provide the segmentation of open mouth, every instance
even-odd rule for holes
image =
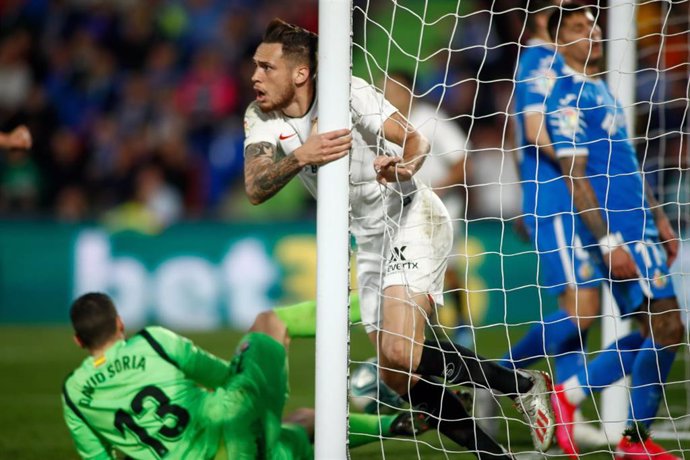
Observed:
[[[257,101],[262,102],[266,100],[266,93],[263,91],[255,88],[256,98]]]

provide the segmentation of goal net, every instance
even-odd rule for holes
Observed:
[[[539,44],[532,19],[544,2],[529,0],[507,1],[486,0],[355,0],[353,6],[353,74],[376,86],[432,142],[431,152],[418,177],[442,198],[453,220],[455,241],[448,265],[444,293],[445,305],[427,322],[427,340],[442,340],[475,349],[477,353],[502,364],[507,353],[533,329],[541,325],[542,351],[516,364],[556,373],[556,359],[565,354],[550,349],[547,324],[558,310],[558,292],[547,272],[554,250],[542,249],[535,234],[542,227],[529,228],[542,204],[533,202],[526,211],[525,193],[543,200],[550,180],[522,177],[520,163],[525,158],[522,113],[515,106],[520,104],[518,59]],[[689,80],[690,18],[689,1],[592,2],[595,20],[602,31],[605,56],[595,77],[604,80],[627,118],[628,140],[635,151],[642,178],[648,183],[675,232],[678,255],[668,277],[640,273],[641,285],[672,279],[682,319],[686,323],[690,301],[690,146]],[[679,457],[690,456],[690,366],[687,328],[660,396],[660,402],[651,427],[655,440]],[[581,403],[574,423],[581,456],[588,458],[612,458],[628,418],[631,380],[621,380],[612,385],[620,390],[613,409],[599,391]],[[449,386],[448,391],[459,391],[479,424],[517,457],[544,458],[532,445],[528,428],[512,406],[512,400],[476,388]],[[376,353],[354,323],[350,359],[351,412],[419,411],[407,406],[376,379],[377,361],[370,359]],[[382,429],[379,443],[351,452],[352,458],[452,458],[466,451],[433,429],[417,437],[390,439]],[[590,363],[624,331],[638,328],[631,320],[614,322],[621,314],[614,303],[594,316],[580,361]],[[577,229],[565,229],[568,239],[560,242],[571,265],[563,271],[575,277],[582,267],[574,265],[579,252],[591,250],[577,238]],[[611,303],[612,294],[605,287],[615,285],[605,273],[599,280],[602,306]],[[538,169],[550,162],[560,169],[556,160],[541,152],[535,162]],[[579,130],[577,114],[574,119],[562,118],[563,128]],[[554,71],[552,80],[545,79],[544,98],[560,75]],[[546,457],[564,455],[555,442]],[[611,152],[616,152],[612,125],[608,127]],[[549,114],[544,106],[545,119],[540,129],[548,133]],[[659,245],[652,249],[640,246],[651,259]],[[607,423],[615,424],[616,436],[606,429]],[[607,106],[602,99],[590,108]],[[381,254],[382,267],[390,254]],[[572,288],[572,278],[563,282]]]

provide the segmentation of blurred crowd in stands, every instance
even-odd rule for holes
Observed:
[[[243,111],[254,96],[249,80],[254,67],[251,58],[267,22],[275,16],[317,31],[318,13],[316,0],[27,0],[0,0],[0,132],[24,123],[34,136],[32,149],[7,151],[0,160],[0,214],[4,217],[53,217],[62,221],[102,220],[117,228],[135,222],[156,229],[181,219],[210,218],[228,220],[308,217],[313,211],[310,199],[296,181],[269,206],[253,208],[246,201],[242,186]],[[473,147],[470,187],[483,192],[471,197],[470,215],[515,215],[519,209],[514,173],[499,173],[496,164],[513,145],[505,116],[511,101],[513,71],[519,42],[524,42],[522,14],[488,14],[495,1],[471,0],[477,11],[486,10],[458,29],[454,46],[466,50],[447,76],[445,59],[439,59],[438,73],[419,76],[431,87],[434,80],[462,82],[444,97],[444,110],[455,115]],[[688,2],[669,19],[661,1],[641,6],[640,69],[638,92],[638,133],[677,132],[677,136],[664,136],[639,146],[647,168],[687,167],[688,86]],[[500,2],[505,10],[526,3],[517,1]],[[667,35],[662,43],[660,24],[665,22]],[[476,78],[495,82],[477,85]],[[506,172],[514,166],[505,161]],[[506,201],[496,199],[497,190]]]
[[[242,174],[242,115],[247,104],[255,97],[249,82],[253,69],[251,57],[267,22],[276,15],[310,28],[317,27],[317,10],[314,1],[294,0],[286,3],[279,0],[96,1],[0,0],[0,124],[5,131],[18,124],[27,124],[33,136],[34,146],[29,152],[16,150],[2,159],[0,207],[5,215],[16,216],[52,213],[58,219],[71,221],[101,217],[117,225],[140,219],[152,219],[163,226],[183,217],[215,216],[230,218],[234,200],[241,208],[240,192],[235,189]]]

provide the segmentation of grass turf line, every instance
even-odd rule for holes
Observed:
[[[0,326],[0,425],[0,459],[26,460],[41,459],[78,459],[62,419],[60,391],[63,380],[69,372],[79,364],[85,355],[72,342],[70,329],[66,327],[52,327]],[[351,452],[352,459],[407,458],[442,459],[450,458],[467,459],[475,457],[461,452],[454,444],[432,432],[425,434],[417,445],[406,439],[388,441],[357,448]],[[292,341],[290,351],[291,395],[286,411],[305,406],[313,406],[314,384],[314,340],[297,339]],[[242,334],[234,331],[222,330],[211,332],[186,334],[200,346],[225,358],[229,358]],[[488,357],[499,357],[506,347],[505,328],[497,327],[477,331],[478,346],[480,353]],[[518,452],[532,450],[528,432],[519,421],[508,423],[511,450]],[[375,354],[364,333],[355,329],[352,334],[351,355],[353,360],[363,360]],[[678,383],[667,386],[671,406],[683,407],[686,403],[684,385]],[[680,353],[673,368],[670,381],[681,381],[684,377],[683,360]],[[662,442],[669,448],[690,452],[690,443]],[[588,453],[586,459],[611,459],[610,453]],[[507,446],[506,427],[503,423],[498,439]],[[518,338],[525,329],[511,328],[512,339]],[[505,414],[517,418],[516,412],[504,403]],[[593,405],[589,402],[585,407],[585,413],[594,416]],[[440,450],[442,445],[454,453],[448,456]],[[593,333],[592,343],[598,343],[598,337]]]

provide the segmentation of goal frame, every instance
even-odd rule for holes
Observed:
[[[348,459],[347,431],[348,423],[349,304],[349,155],[338,160],[320,167],[318,171],[317,214],[317,285],[315,425],[315,439],[314,446],[315,458]],[[350,127],[350,104],[352,29],[352,0],[319,0],[319,31],[317,97],[319,106],[318,115],[318,133]]]

